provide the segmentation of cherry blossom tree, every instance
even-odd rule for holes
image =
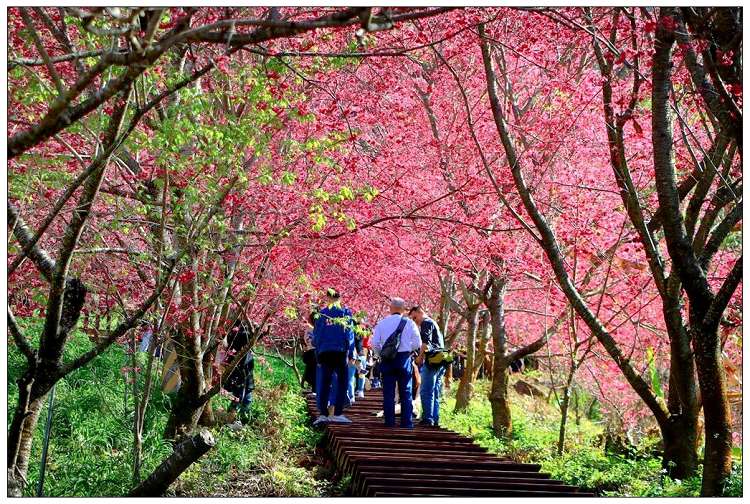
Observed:
[[[200,427],[213,424],[212,399],[245,353],[260,342],[280,349],[299,339],[307,315],[329,285],[338,288],[346,304],[373,323],[386,314],[388,299],[396,294],[433,312],[450,346],[466,350],[467,367],[457,389],[457,410],[467,408],[480,367],[491,377],[492,428],[499,437],[511,434],[509,367],[514,360],[546,350],[551,384],[560,394],[560,452],[563,448],[572,390],[584,386],[622,426],[656,425],[662,436],[665,468],[678,479],[699,469],[700,416],[705,417],[704,495],[720,495],[730,468],[732,435],[726,373],[738,375],[741,361],[742,67],[741,12],[735,8],[380,8],[215,7],[209,8],[14,8],[9,11],[8,259],[10,340],[27,359],[8,435],[10,493],[21,494],[38,415],[51,386],[116,344],[136,344],[136,326],[147,320],[154,328],[146,388],[135,408],[134,451],[136,462],[158,343],[175,352],[180,377],[165,435],[176,442],[176,452],[145,480],[134,461],[134,495],[161,493],[201,451],[184,450],[181,440],[197,439],[211,449]],[[224,347],[237,321],[249,322],[254,337],[241,352],[225,356]],[[64,357],[75,330],[88,333],[92,346],[82,355]],[[38,335],[27,321],[44,320]]]

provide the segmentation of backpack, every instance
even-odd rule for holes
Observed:
[[[389,362],[395,359],[400,343],[401,334],[407,322],[406,318],[402,317],[397,328],[388,338],[381,349],[380,354],[381,361],[385,362]]]

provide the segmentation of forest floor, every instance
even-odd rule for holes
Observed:
[[[311,429],[305,403],[293,371],[276,357],[258,357],[256,361],[256,387],[251,424],[235,432],[225,426],[212,428],[218,445],[190,468],[167,492],[172,496],[331,496],[345,494],[346,480],[334,483],[332,469],[317,447],[321,433]],[[470,407],[465,413],[454,414],[456,384],[446,392],[441,414],[441,425],[471,437],[491,451],[510,456],[519,461],[538,463],[555,478],[605,496],[694,496],[699,494],[700,477],[675,482],[664,476],[659,458],[654,455],[654,440],[647,439],[623,454],[604,451],[604,423],[598,414],[571,413],[563,456],[556,455],[560,414],[553,397],[532,397],[510,390],[514,432],[510,440],[499,440],[491,431],[491,411],[487,398],[488,381],[478,380]],[[132,482],[132,437],[133,403],[129,356],[124,347],[117,344],[100,357],[57,384],[44,496],[117,496],[127,494]],[[156,386],[147,412],[144,436],[142,477],[150,473],[171,451],[171,445],[162,438],[170,400]],[[47,409],[45,405],[33,442],[28,486],[24,495],[35,495]],[[24,359],[14,346],[8,345],[8,406],[9,419],[17,397],[16,382]],[[85,335],[76,332],[66,350],[67,360],[92,346]],[[728,495],[742,495],[741,461],[734,466]],[[227,398],[216,397],[212,405],[216,411],[228,406]],[[534,383],[534,371],[519,378]],[[25,328],[40,321],[24,320]],[[512,376],[512,385],[520,376]]]

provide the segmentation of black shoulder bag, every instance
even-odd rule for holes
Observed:
[[[402,317],[397,328],[388,338],[384,344],[380,352],[380,357],[382,362],[389,362],[395,359],[400,343],[401,334],[407,322],[406,318]]]

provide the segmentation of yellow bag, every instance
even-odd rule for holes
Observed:
[[[446,366],[450,364],[454,359],[453,355],[450,351],[446,350],[439,349],[428,353],[426,357],[427,363],[435,367],[440,366]]]

